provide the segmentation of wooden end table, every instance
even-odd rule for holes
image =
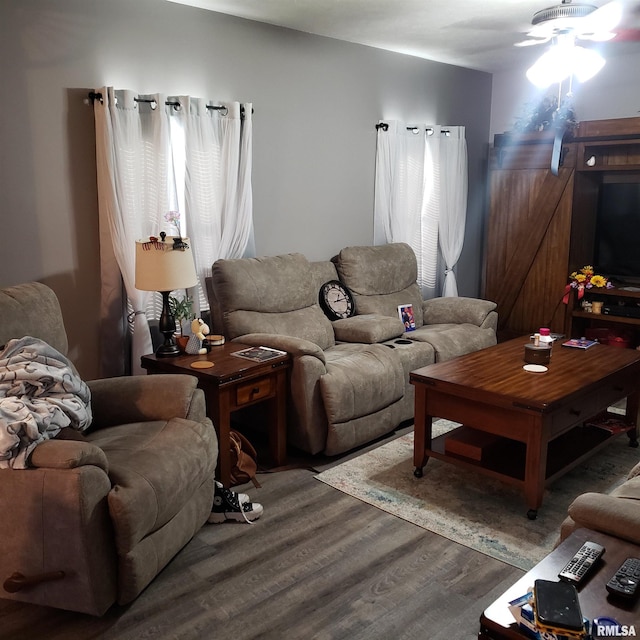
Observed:
[[[202,355],[183,355],[161,359],[152,354],[141,357],[141,366],[146,369],[148,374],[186,374],[195,376],[198,380],[198,385],[205,393],[207,414],[214,424],[218,436],[219,450],[218,472],[220,481],[226,487],[230,487],[230,437],[231,415],[234,411],[262,402],[267,404],[268,429],[270,454],[276,466],[282,466],[286,460],[286,414],[287,376],[291,363],[288,353],[262,363],[232,355],[251,346],[235,343],[226,343],[221,346],[214,346],[209,353]],[[193,368],[191,364],[210,361],[214,366],[207,368]]]
[[[586,578],[586,582],[578,588],[580,605],[583,615],[591,621],[600,617],[609,617],[614,619],[621,625],[635,625],[636,633],[640,633],[640,599],[629,603],[609,596],[606,590],[606,584],[627,557],[640,557],[640,546],[602,533],[586,529],[578,529],[551,553],[512,586],[484,611],[480,618],[480,630],[477,640],[520,640],[530,637],[519,629],[508,609],[509,602],[527,593],[536,579],[559,580],[557,575],[585,541],[593,541],[605,547],[604,555],[597,566],[593,568]]]

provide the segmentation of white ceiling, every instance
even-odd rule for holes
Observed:
[[[534,12],[562,3],[554,0],[168,0],[218,12],[310,33],[484,71],[495,72],[527,66],[544,51],[543,45],[521,48],[513,46],[515,42],[522,41],[530,26]],[[625,13],[621,27],[632,28],[640,26],[638,11],[640,0],[625,0]],[[617,52],[640,51],[640,42],[612,42],[604,45],[606,56]],[[609,0],[583,0],[599,8]]]

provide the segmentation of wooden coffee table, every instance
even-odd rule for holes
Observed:
[[[167,373],[192,375],[198,378],[198,385],[205,393],[208,417],[212,420],[218,436],[219,452],[218,477],[225,487],[230,487],[230,440],[231,414],[235,411],[264,401],[267,406],[270,454],[276,466],[282,466],[286,460],[286,422],[287,376],[291,363],[289,353],[264,362],[257,362],[232,355],[233,353],[248,348],[249,345],[232,342],[212,347],[210,353],[203,355],[182,355],[174,357],[157,358],[154,354],[141,357],[141,365],[150,374]],[[209,368],[193,368],[194,362],[197,366],[206,363],[213,363]]]
[[[565,565],[585,541],[593,541],[605,547],[604,556],[585,579],[584,584],[578,587],[580,605],[583,615],[592,622],[595,618],[608,617],[615,619],[620,625],[635,625],[636,633],[640,633],[640,604],[639,599],[629,603],[609,597],[605,585],[627,557],[640,557],[640,547],[632,543],[597,532],[586,529],[578,529],[550,554],[511,587],[483,612],[480,619],[479,640],[521,640],[530,636],[519,630],[508,608],[509,602],[527,593],[533,586],[535,579],[558,580],[557,574]]]
[[[475,470],[523,488],[529,517],[534,520],[542,503],[544,487],[602,447],[616,434],[599,428],[584,426],[585,422],[621,399],[627,398],[628,435],[632,446],[638,446],[637,434],[640,381],[640,351],[597,344],[588,350],[573,349],[555,344],[547,372],[534,374],[523,369],[524,344],[530,339],[522,337],[444,362],[427,366],[410,373],[410,379],[415,388],[415,405],[414,476],[421,477],[428,458],[432,457]],[[457,437],[453,431],[432,440],[432,421],[434,417],[446,418],[487,434],[497,435],[495,445],[487,448],[487,454],[475,459],[449,453],[445,445],[447,437]]]

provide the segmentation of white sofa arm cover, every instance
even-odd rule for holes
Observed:
[[[262,333],[243,334],[232,341],[254,346],[264,346],[288,352],[294,358],[306,355],[315,356],[324,364],[326,364],[325,355],[323,351],[315,343],[299,338],[290,336]]]
[[[336,339],[345,342],[371,344],[383,342],[401,336],[404,332],[404,326],[400,319],[391,317],[373,314],[365,314],[337,320],[332,323]]]
[[[491,311],[495,310],[497,305],[493,302],[480,299],[461,297],[442,297],[423,301],[423,312],[424,324],[431,324],[466,323],[481,326]]]

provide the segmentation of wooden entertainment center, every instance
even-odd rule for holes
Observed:
[[[557,176],[551,170],[555,131],[523,134],[497,134],[490,155],[490,192],[483,296],[498,303],[500,339],[523,335],[544,326],[570,337],[580,337],[588,328],[609,327],[613,333],[629,336],[629,346],[640,345],[640,317],[586,314],[574,294],[567,305],[562,302],[569,274],[585,265],[593,264],[597,207],[600,186],[608,182],[625,182],[640,184],[640,117],[580,122],[572,133],[566,133],[562,143]],[[640,303],[640,291],[617,288],[609,291],[591,290],[586,297],[599,296],[604,302],[633,304]]]

